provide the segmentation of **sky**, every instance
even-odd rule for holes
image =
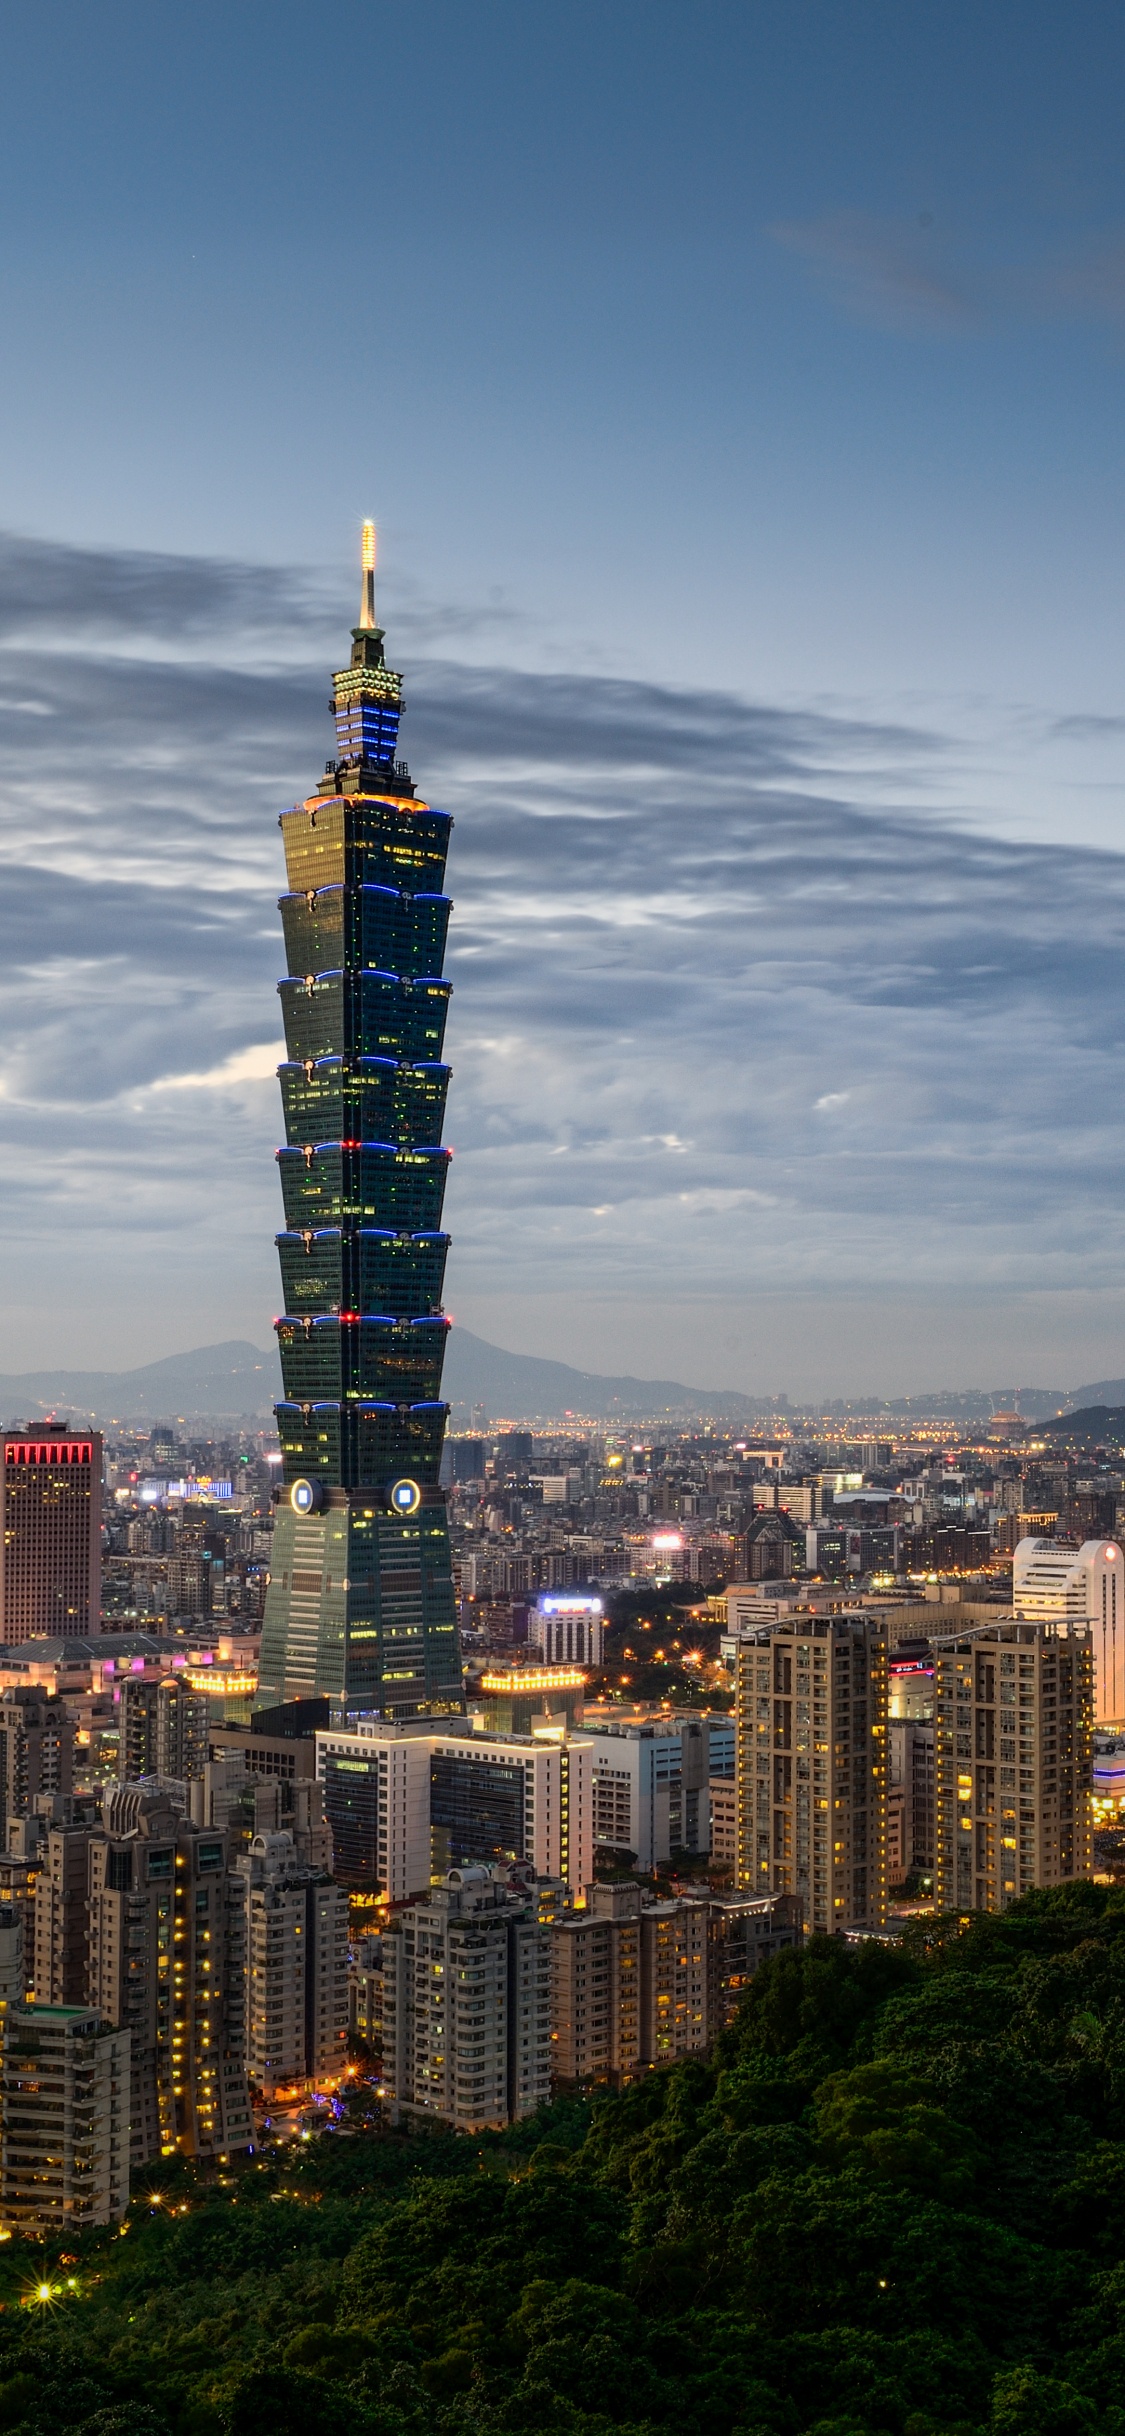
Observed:
[[[461,1323],[512,1351],[796,1399],[1013,1383],[1067,1386],[1125,1371],[1121,1046],[1125,860],[1125,155],[1125,19],[1101,5],[705,1],[528,8],[524,0],[100,5],[44,0],[0,24],[0,1222],[5,1370],[126,1366],[235,1335],[266,1344],[277,1305],[280,809],[310,788],[331,745],[327,674],[347,658],[361,517],[380,525],[380,614],[407,693],[403,741],[419,789],[452,812],[450,1308]]]

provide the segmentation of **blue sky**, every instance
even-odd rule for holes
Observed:
[[[325,684],[354,615],[356,526],[376,514],[390,657],[407,675],[406,746],[419,784],[454,812],[452,1310],[495,1342],[590,1365],[796,1395],[1109,1377],[1125,1368],[1120,1073],[1124,746],[1122,428],[1125,379],[1125,23],[1102,6],[492,6],[45,4],[0,31],[0,737],[0,1223],[10,1286],[4,1367],[139,1361],[230,1334],[266,1340],[274,1283],[277,809],[311,783],[329,745]]]

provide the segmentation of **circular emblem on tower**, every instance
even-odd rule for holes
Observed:
[[[409,1516],[417,1513],[422,1501],[422,1492],[418,1482],[405,1476],[392,1483],[388,1492],[388,1502],[392,1509],[400,1515]]]
[[[300,1515],[307,1515],[317,1510],[323,1504],[323,1488],[321,1482],[301,1476],[292,1483],[289,1493],[289,1501],[293,1510]]]

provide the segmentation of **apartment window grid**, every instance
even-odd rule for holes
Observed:
[[[816,1620],[801,1631],[782,1625],[743,1631],[737,1646],[737,1870],[739,1884],[760,1893],[796,1893],[807,1932],[884,1924],[886,1904],[886,1641],[882,1620],[859,1616]]]
[[[1089,1875],[1091,1866],[1091,1782],[1093,1690],[1093,1636],[1088,1623],[1070,1620],[1011,1623],[937,1651],[935,1662],[935,1898],[939,1910],[1001,1910],[1036,1885],[1053,1885]]]
[[[593,1820],[595,1841],[624,1847],[628,1845],[631,1825],[630,1777],[627,1771],[606,1767],[598,1767],[593,1776]]]

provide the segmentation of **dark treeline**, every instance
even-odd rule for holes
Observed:
[[[916,1929],[902,1945],[819,1943],[764,1968],[710,2063],[686,2063],[616,2096],[561,2102],[518,2132],[477,2142],[367,2130],[243,2164],[223,2179],[165,2175],[159,2205],[138,2194],[125,2232],[90,2237],[65,2256],[13,2240],[0,2253],[0,2430],[32,2436],[586,2436],[1059,2436],[1125,2436],[1125,1894],[1083,1886],[1027,1898],[1006,1916]],[[23,2297],[42,2281],[63,2287],[48,2305]]]

